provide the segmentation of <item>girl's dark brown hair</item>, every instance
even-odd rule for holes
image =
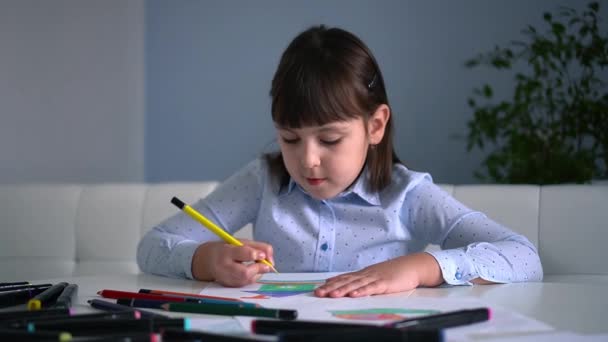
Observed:
[[[294,128],[321,125],[337,121],[344,121],[361,117],[367,126],[367,121],[381,104],[386,104],[390,108],[381,71],[369,48],[353,34],[338,28],[329,28],[322,25],[312,27],[301,33],[292,41],[283,54],[273,79],[270,94],[272,101],[272,119],[278,127]],[[369,148],[366,161],[370,174],[369,190],[380,191],[390,183],[393,163],[401,163],[393,149],[393,128],[391,115],[386,125],[384,136],[380,143]],[[266,155],[272,174],[277,176],[282,187],[290,179],[283,162],[281,152]]]

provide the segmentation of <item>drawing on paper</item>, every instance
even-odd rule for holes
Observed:
[[[350,310],[339,310],[329,311],[334,317],[343,319],[352,320],[384,321],[385,320],[390,321],[399,320],[421,316],[439,313],[437,310],[419,309],[382,308],[376,308],[372,309]]]
[[[243,292],[251,293],[255,296],[245,297],[240,298],[257,299],[267,299],[273,297],[284,297],[297,295],[312,292],[316,287],[324,282],[324,280],[290,281],[280,280],[282,281],[272,280],[259,280],[258,283],[262,285],[256,290],[252,291],[248,290]]]

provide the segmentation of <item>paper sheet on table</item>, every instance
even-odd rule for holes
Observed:
[[[485,307],[489,305],[473,297],[453,298],[449,297],[431,298],[422,297],[408,298],[412,291],[394,294],[359,298],[319,298],[312,295],[312,290],[324,282],[324,280],[339,273],[283,273],[279,274],[266,274],[257,283],[239,288],[229,288],[213,283],[201,291],[201,294],[238,298],[245,301],[258,303],[265,307],[298,310],[298,320],[321,321],[380,325],[397,320],[436,313],[470,308]],[[549,325],[500,307],[490,306],[493,311],[493,316],[491,321],[446,330],[447,341],[468,341],[474,338],[486,338],[507,333],[530,332],[545,332],[553,329]],[[250,331],[251,322],[257,318],[240,316],[236,318],[245,330]]]
[[[482,340],[485,342],[570,342],[574,341],[579,342],[604,342],[608,341],[608,334],[594,335],[583,335],[571,332],[556,331],[524,335],[522,334],[514,334],[510,336],[505,336]]]

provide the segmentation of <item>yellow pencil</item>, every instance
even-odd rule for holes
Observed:
[[[171,203],[173,204],[197,221],[210,230],[226,242],[232,245],[239,246],[243,246],[243,243],[212,222],[190,206],[181,201],[176,197],[172,197]],[[275,273],[279,273],[274,267],[267,259],[260,260],[258,261],[268,265]]]

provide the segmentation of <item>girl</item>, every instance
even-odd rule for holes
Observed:
[[[145,272],[217,282],[229,286],[241,286],[255,281],[262,273],[269,272],[269,267],[252,261],[268,258],[281,272],[315,272],[344,271],[349,272],[330,279],[314,292],[321,297],[363,296],[410,290],[419,286],[436,286],[442,284],[500,283],[542,280],[542,268],[536,249],[527,239],[458,202],[432,182],[430,175],[409,170],[399,160],[394,152],[392,118],[382,73],[372,53],[362,41],[352,34],[341,29],[318,26],[303,32],[294,39],[283,54],[271,86],[272,115],[281,152],[254,161],[228,179],[205,198],[193,204],[194,208],[231,233],[248,223],[253,223],[255,241],[243,241],[246,246],[236,247],[219,241],[215,235],[181,212],[153,228],[139,243],[137,257],[140,268]],[[442,250],[431,252],[422,251],[429,243],[441,245]]]

